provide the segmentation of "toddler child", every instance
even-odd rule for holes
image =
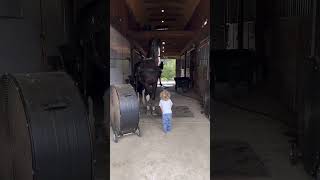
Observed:
[[[171,131],[171,125],[172,115],[172,111],[171,109],[173,104],[170,98],[170,93],[168,91],[164,90],[160,93],[160,97],[161,99],[159,103],[160,109],[161,107],[162,117],[163,129],[165,133]]]

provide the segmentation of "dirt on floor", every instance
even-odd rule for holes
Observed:
[[[194,99],[180,95],[174,92],[173,88],[168,88],[172,93],[172,100],[175,105],[180,106],[188,106],[194,117],[173,117],[172,126],[172,131],[166,135],[162,130],[161,120],[159,116],[149,116],[140,119],[140,125],[142,137],[134,135],[120,138],[118,143],[114,143],[112,139],[110,139],[110,179],[115,180],[185,180],[210,180],[210,124],[205,115],[201,113],[202,110],[198,101]],[[110,138],[113,133],[110,129]]]

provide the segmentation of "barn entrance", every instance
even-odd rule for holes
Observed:
[[[163,59],[164,67],[161,76],[161,82],[164,87],[171,87],[175,85],[175,83],[174,79],[176,76],[176,59]]]

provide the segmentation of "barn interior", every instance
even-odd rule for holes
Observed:
[[[251,179],[262,180],[309,180],[319,178],[319,167],[317,139],[319,130],[317,109],[319,100],[318,94],[319,44],[319,2],[315,0],[223,0],[160,0],[112,0],[108,1],[92,0],[0,0],[0,76],[5,75],[0,81],[0,147],[0,179],[62,179],[92,179],[106,179],[108,157],[106,153],[110,142],[110,171],[111,179],[208,179],[210,165],[214,179],[247,180]],[[6,81],[7,73],[12,74],[11,81],[17,83],[14,79],[36,79],[50,77],[58,71],[67,73],[78,88],[87,113],[86,117],[94,122],[94,141],[82,145],[87,148],[92,143],[95,148],[84,155],[80,150],[78,155],[73,151],[70,144],[61,141],[43,138],[41,142],[52,142],[54,146],[50,149],[47,144],[30,155],[34,139],[15,141],[13,137],[29,137],[30,129],[26,130],[26,126],[32,125],[21,121],[19,128],[23,129],[24,136],[15,136],[14,126],[9,128],[6,104],[10,104],[12,118],[33,111],[14,101],[7,102]],[[132,72],[133,64],[147,55],[150,47],[148,43],[153,37],[163,40],[165,46],[161,50],[161,59],[176,59],[176,77],[188,77],[192,82],[185,93],[181,88],[176,91],[165,83],[159,90],[166,89],[172,92],[172,100],[179,106],[187,106],[194,117],[173,118],[173,132],[167,136],[162,135],[160,117],[143,116],[140,121],[142,137],[128,136],[115,143],[109,137],[113,134],[104,118],[104,102],[102,97],[111,83],[127,83]],[[51,81],[45,87],[45,92],[38,89],[38,93],[53,97],[52,91],[63,86],[65,81]],[[38,160],[35,155],[54,151],[55,157],[50,159],[40,158],[44,163],[43,167],[32,169],[30,163]],[[59,112],[69,104],[59,104],[43,107],[41,111]],[[88,155],[92,156],[89,164],[90,168],[79,168],[77,159]],[[55,129],[52,113],[48,118],[43,118],[42,125],[47,124],[47,130]],[[59,145],[65,146],[69,151],[59,151]],[[51,171],[60,166],[68,171]],[[72,127],[73,123],[65,124],[62,120],[61,126]],[[67,172],[83,172],[84,176],[73,174]],[[12,93],[21,88],[12,85]],[[110,34],[110,57],[107,47]],[[69,134],[60,133],[58,137],[68,137]],[[209,155],[210,132],[212,150]],[[23,166],[27,158],[29,167]],[[63,88],[56,92],[69,91]],[[109,1],[110,9],[105,9]],[[11,151],[14,146],[19,151]],[[73,118],[60,118],[66,121]],[[82,137],[89,138],[84,132]],[[20,151],[24,148],[30,151]]]
[[[317,72],[319,60],[319,0],[270,0],[264,1],[246,0],[229,0],[223,1],[213,0],[211,9],[212,17],[211,22],[212,50],[210,56],[210,62],[213,66],[213,81],[212,111],[214,116],[211,140],[213,147],[211,155],[212,176],[216,179],[261,179],[265,180],[277,179],[306,180],[319,178],[317,154],[319,150],[317,143],[318,131],[318,89]]]
[[[108,144],[105,140],[108,136],[100,130],[104,127],[102,110],[100,98],[108,86],[109,78],[109,73],[107,60],[108,18],[107,2],[102,0],[64,0],[60,1],[50,0],[0,0],[0,72],[1,76],[0,89],[0,97],[1,109],[0,113],[1,147],[0,179],[12,180],[23,179],[58,179],[62,180],[81,179],[107,179],[108,172],[106,169],[108,160],[106,155]]]
[[[146,114],[144,104],[140,101],[140,114],[139,127],[142,134],[140,138],[134,135],[121,137],[116,141],[112,138],[115,134],[110,127],[110,178],[115,180],[130,179],[210,179],[210,123],[209,119],[210,109],[210,78],[209,53],[210,43],[210,0],[164,0],[160,1],[150,0],[110,0],[110,85],[131,84],[135,85],[135,65],[139,62],[148,60],[151,50],[150,41],[156,39],[160,40],[160,59],[165,63],[161,82],[163,86],[159,83],[156,91],[155,104],[158,105],[160,100],[159,93],[163,90],[168,90],[171,94],[171,99],[174,104],[173,108],[172,131],[166,134],[162,130],[161,113],[156,107],[156,115]],[[170,69],[174,74],[169,79],[165,79],[165,69],[171,59],[175,60],[175,69]],[[187,79],[186,83],[180,83],[179,79]],[[120,98],[124,101],[125,97]]]

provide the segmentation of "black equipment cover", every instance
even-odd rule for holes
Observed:
[[[111,86],[110,109],[110,115],[111,125],[113,129],[113,131],[118,134],[116,135],[121,135],[129,133],[133,133],[137,130],[139,122],[139,106],[138,99],[136,95],[136,93],[131,85],[127,84],[122,84],[120,85],[113,85]]]
[[[0,101],[1,109],[0,130],[1,134],[0,138],[0,179],[9,180],[93,180],[93,150],[91,128],[88,118],[88,113],[77,88],[72,80],[67,74],[60,72],[52,72],[50,73],[20,74],[2,76],[0,83]]]

